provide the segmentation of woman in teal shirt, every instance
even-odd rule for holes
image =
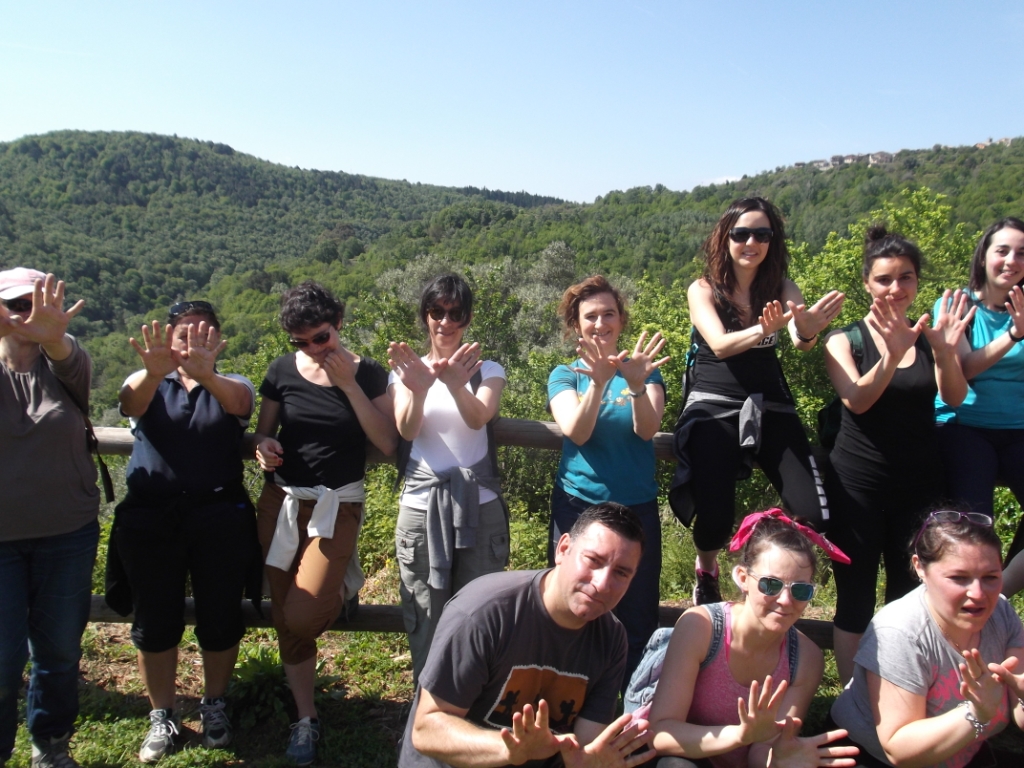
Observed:
[[[578,359],[570,366],[557,366],[548,379],[549,409],[563,433],[563,450],[552,496],[549,560],[553,562],[554,543],[571,528],[579,514],[591,505],[611,500],[629,507],[642,519],[645,535],[644,555],[629,589],[614,611],[626,628],[629,647],[624,685],[642,655],[646,642],[657,627],[661,560],[661,538],[653,439],[660,426],[665,406],[665,386],[658,368],[670,358],[657,359],[666,342],[658,332],[648,340],[646,332],[641,334],[632,352],[619,351],[618,342],[629,318],[620,293],[602,276],[593,276],[567,289],[558,308],[568,335],[576,336]]]
[[[970,390],[962,405],[953,409],[939,399],[936,404],[939,440],[952,498],[968,504],[973,511],[993,516],[993,491],[996,484],[1007,484],[1020,504],[1024,499],[1024,346],[1024,292],[1024,220],[1008,217],[996,222],[985,231],[976,248],[972,262],[969,290],[978,308],[970,332],[960,343],[959,353]],[[1024,543],[1019,529],[1007,557],[1011,557]]]

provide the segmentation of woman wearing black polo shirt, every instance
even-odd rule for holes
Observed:
[[[343,606],[343,584],[356,544],[363,511],[367,438],[386,455],[394,452],[398,440],[385,369],[374,360],[353,354],[341,344],[338,335],[345,307],[322,285],[309,281],[283,294],[280,322],[297,352],[274,359],[259,390],[263,398],[258,422],[256,458],[269,475],[258,504],[258,531],[265,558],[265,573],[270,587],[273,623],[278,634],[281,657],[299,717],[293,727],[286,755],[297,765],[308,765],[315,759],[320,730],[313,698],[316,666],[316,638],[336,620]]]
[[[254,387],[243,376],[218,374],[214,360],[225,347],[212,305],[196,300],[172,305],[166,329],[158,322],[142,328],[143,343],[130,339],[145,367],[128,378],[119,393],[121,411],[131,419],[135,442],[126,477],[128,495],[117,508],[113,542],[131,587],[134,618],[131,634],[151,704],[151,727],[138,754],[142,762],[154,762],[169,753],[180,730],[180,715],[174,711],[177,647],[183,632],[186,577],[190,577],[196,609],[196,635],[203,654],[205,693],[200,709],[205,746],[222,748],[232,740],[224,699],[245,626],[240,609],[247,572],[257,554],[253,507],[242,484],[241,440],[254,406]]]

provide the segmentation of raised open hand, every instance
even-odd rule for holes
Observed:
[[[776,720],[788,682],[784,680],[772,691],[773,680],[770,674],[765,679],[763,685],[756,680],[751,683],[748,702],[738,698],[739,723],[741,742],[746,745],[770,740],[779,734],[784,724]]]
[[[981,723],[987,723],[995,717],[1005,696],[1004,682],[997,673],[990,671],[977,648],[962,651],[964,661],[959,664],[961,681],[960,688],[962,697],[971,704],[975,715]]]
[[[574,367],[570,370],[588,376],[593,381],[595,386],[602,388],[614,377],[618,364],[626,358],[626,352],[620,352],[615,355],[605,355],[596,341],[579,336],[576,351],[583,363],[583,367]]]
[[[777,332],[786,326],[792,316],[792,312],[785,311],[781,302],[777,300],[767,303],[758,319],[765,337]]]
[[[872,303],[868,322],[880,335],[889,354],[899,363],[907,352],[916,342],[918,337],[927,326],[929,319],[928,314],[923,315],[912,327],[908,322],[907,318],[899,311],[895,307],[891,298],[887,295],[882,298],[875,298]]]
[[[936,355],[955,352],[960,341],[977,310],[966,293],[960,290],[952,291],[946,289],[939,304],[939,309],[933,326],[924,325],[922,331]]]
[[[388,362],[390,367],[396,374],[404,386],[412,392],[418,394],[425,394],[431,387],[443,368],[447,366],[447,361],[438,362],[428,366],[405,342],[398,343],[390,342],[388,350]]]
[[[480,359],[481,353],[479,343],[462,344],[457,351],[447,359],[447,364],[438,374],[438,378],[451,390],[465,387],[475,373],[482,368],[483,363]]]
[[[1017,699],[1024,699],[1024,673],[1015,674],[1014,671],[1019,665],[1019,659],[1015,656],[1010,656],[1000,664],[992,663],[988,663],[988,669],[1000,679],[1004,685],[1008,687]]]
[[[78,300],[67,312],[63,309],[65,290],[65,282],[56,280],[54,274],[47,274],[44,281],[36,279],[32,299],[32,310],[27,319],[18,315],[10,315],[8,319],[16,324],[16,329],[20,336],[41,345],[57,344],[62,341],[70,320],[82,310],[85,304],[84,300]]]
[[[799,718],[787,717],[781,732],[770,748],[767,768],[817,768],[821,766],[848,767],[856,766],[857,762],[854,757],[859,754],[859,748],[852,746],[827,746],[833,741],[848,736],[847,730],[840,729],[802,738],[798,736],[802,724]]]
[[[510,764],[519,765],[529,760],[545,759],[555,754],[560,748],[559,740],[549,727],[549,710],[547,702],[541,698],[535,711],[530,703],[525,704],[522,711],[513,714],[512,728],[501,728],[500,735],[508,751]]]
[[[621,375],[625,378],[631,391],[638,392],[643,389],[646,381],[652,372],[670,360],[668,356],[655,360],[667,342],[658,331],[647,341],[647,332],[643,331],[639,337],[632,353],[628,359],[612,358]]]
[[[649,722],[642,719],[632,720],[632,715],[628,713],[621,716],[606,727],[595,739],[585,746],[581,746],[575,737],[561,737],[561,755],[566,768],[632,768],[654,758],[657,754],[653,749],[642,752],[636,751],[653,740],[653,733],[648,729]]]
[[[812,338],[822,331],[840,314],[845,298],[845,294],[834,290],[824,295],[819,301],[809,308],[804,304],[797,305],[792,301],[786,302],[798,334],[806,338]]]
[[[198,326],[190,323],[185,330],[186,337],[185,351],[178,353],[179,365],[186,374],[197,381],[203,381],[215,374],[215,363],[217,356],[227,347],[227,342],[220,339],[219,330],[210,325],[205,321],[201,321]]]
[[[129,339],[129,343],[139,355],[148,374],[154,378],[161,379],[177,369],[179,361],[171,346],[171,339],[172,329],[171,325],[162,326],[159,321],[153,320],[151,331],[148,325],[142,325],[141,330],[144,346],[133,337]]]
[[[1008,301],[1005,302],[1006,309],[1012,319],[1013,329],[1013,335],[1019,338],[1024,337],[1024,292],[1019,285],[1015,285],[1009,293]]]

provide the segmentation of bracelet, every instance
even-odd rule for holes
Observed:
[[[1013,330],[1014,331],[1012,323],[1007,332],[1012,341],[1016,343],[1019,342],[1024,341],[1024,337],[1018,337],[1014,335]]]
[[[974,730],[976,739],[980,738],[989,724],[989,722],[982,723],[971,710],[970,707],[969,702],[965,701],[959,705],[965,708],[964,718],[970,723]]]
[[[646,393],[647,389],[646,382],[643,387],[640,391],[635,393],[630,389],[629,394],[631,398],[636,399],[640,397]]]
[[[798,340],[804,343],[813,343],[817,339],[818,335],[817,333],[808,338],[801,335],[798,330],[793,329]]]

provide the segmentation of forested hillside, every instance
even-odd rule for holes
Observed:
[[[738,195],[763,194],[781,206],[800,259],[812,260],[823,250],[830,232],[846,233],[848,225],[899,196],[902,189],[924,187],[947,196],[949,227],[960,223],[971,234],[999,216],[1024,213],[1024,143],[898,152],[888,165],[854,163],[822,171],[809,166],[781,168],[730,183],[677,192],[658,186],[611,192],[587,205],[532,194],[442,187],[280,166],[237,152],[225,144],[138,133],[97,133],[65,131],[0,144],[0,267],[24,265],[55,272],[69,283],[69,295],[88,302],[72,330],[87,340],[96,362],[97,406],[108,407],[121,375],[135,363],[124,338],[142,321],[181,297],[207,296],[219,303],[231,341],[228,357],[254,353],[268,334],[281,287],[311,276],[325,281],[357,309],[380,288],[381,276],[428,253],[447,263],[479,265],[510,261],[526,268],[553,254],[575,274],[599,271],[639,279],[645,275],[666,289],[696,275],[699,245],[726,204]]]

